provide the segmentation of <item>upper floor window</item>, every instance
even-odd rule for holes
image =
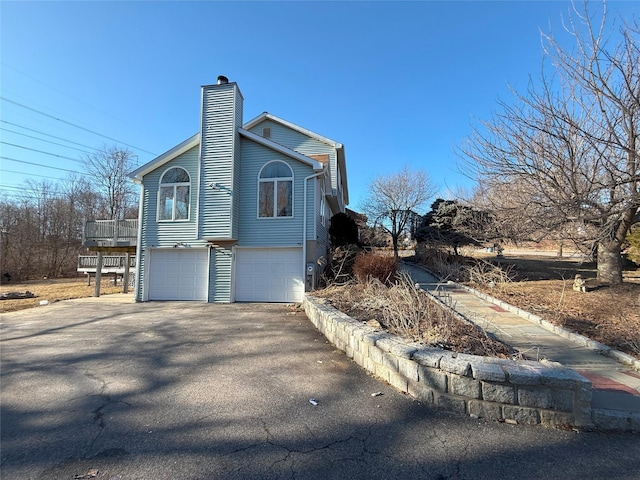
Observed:
[[[293,172],[289,165],[281,161],[274,161],[265,165],[260,172],[259,176],[258,201],[258,216],[261,218],[284,217],[293,217]]]
[[[158,214],[158,219],[170,221],[179,220],[189,220],[190,191],[190,178],[188,173],[183,168],[177,167],[173,167],[164,172],[160,180]]]

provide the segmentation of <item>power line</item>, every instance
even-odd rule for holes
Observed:
[[[4,62],[0,62],[1,66],[7,67],[22,75],[35,81],[59,93],[77,101],[103,114],[108,116],[117,121],[125,125],[132,126],[132,125],[117,118],[107,112],[102,110],[94,105],[92,105],[79,98],[69,94],[39,79],[20,70],[19,69]]]
[[[0,185],[0,191],[2,191],[5,196],[9,196],[13,198],[18,198],[24,200],[28,199],[43,200],[69,200],[69,195],[62,190],[56,185],[51,190],[43,190],[36,185],[35,187],[23,188],[15,187],[7,185]]]
[[[76,145],[95,150],[95,148],[91,146],[86,145],[69,140],[56,136],[28,127],[8,121],[4,120],[0,120],[0,122],[8,124],[17,127],[43,135],[70,143]]]
[[[0,131],[1,130],[26,137],[34,139],[39,141],[48,143],[66,148],[75,150],[87,154],[91,154],[93,153],[88,151],[79,149],[75,147],[70,146],[59,143],[44,139],[38,138],[38,137],[19,132],[2,127],[0,127]]]
[[[156,156],[156,154],[152,152],[143,149],[124,142],[122,142],[112,137],[107,136],[81,126],[46,113],[41,111],[18,102],[14,101],[0,95],[0,100],[3,100],[7,102],[28,110],[32,111],[39,114],[53,119],[96,135],[121,144],[152,155]]]
[[[57,180],[61,180],[60,179],[59,177],[55,177],[36,174],[5,169],[3,167],[2,172],[12,173],[25,175],[31,177],[39,177]]]
[[[11,146],[44,154],[60,158],[69,160],[82,164],[84,163],[80,160],[65,156],[59,155],[44,151],[28,147],[7,142],[1,141],[0,140],[0,144],[3,144]]]
[[[2,159],[19,163],[27,164],[57,170],[69,172],[73,173],[77,173],[81,175],[86,175],[88,174],[81,172],[76,171],[78,170],[71,170],[58,167],[54,167],[38,163],[15,159],[8,157],[4,156],[0,156],[0,159]]]

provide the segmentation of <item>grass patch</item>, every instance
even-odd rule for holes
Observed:
[[[93,296],[95,288],[94,280],[88,287],[86,278],[70,278],[66,279],[52,279],[3,284],[0,288],[0,293],[11,292],[22,292],[29,291],[35,295],[35,298],[30,298],[0,301],[0,312],[3,313],[25,309],[39,306],[40,301],[47,300],[52,303],[63,300],[88,297]],[[122,292],[122,285],[114,286],[112,278],[103,277],[101,284],[101,295],[120,293]]]

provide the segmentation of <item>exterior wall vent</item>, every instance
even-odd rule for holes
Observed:
[[[262,131],[262,135],[264,139],[265,138],[269,139],[271,136],[271,128],[269,127],[263,127]]]
[[[217,84],[220,85],[224,84],[228,84],[229,82],[228,78],[225,76],[220,75],[217,79]]]

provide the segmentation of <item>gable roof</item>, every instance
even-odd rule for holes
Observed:
[[[338,149],[344,146],[340,143],[335,141],[292,123],[278,117],[267,112],[263,112],[263,113],[251,120],[245,123],[242,127],[246,130],[249,130],[264,120],[270,120],[277,123],[299,132],[314,139]]]
[[[154,159],[139,167],[128,175],[134,182],[138,183],[142,181],[143,176],[153,171],[192,148],[200,145],[200,134],[197,133]],[[322,162],[299,153],[284,146],[255,134],[240,127],[238,131],[240,135],[264,146],[310,166],[316,171],[322,170],[323,166]]]
[[[134,182],[139,183],[141,182],[143,176],[160,167],[171,160],[192,148],[200,144],[200,133],[197,133],[154,159],[139,167],[128,175]]]
[[[299,153],[286,147],[247,130],[243,128],[239,128],[238,131],[244,137],[278,152],[311,166],[315,171],[319,171],[323,169],[323,163],[319,161]]]
[[[347,184],[347,175],[344,148],[343,144],[323,136],[285,120],[267,112],[264,112],[243,125],[243,129],[249,130],[263,121],[268,120],[278,123],[295,131],[299,132],[316,140],[336,148],[337,153],[338,165],[343,182],[343,187],[346,204],[349,203]]]

